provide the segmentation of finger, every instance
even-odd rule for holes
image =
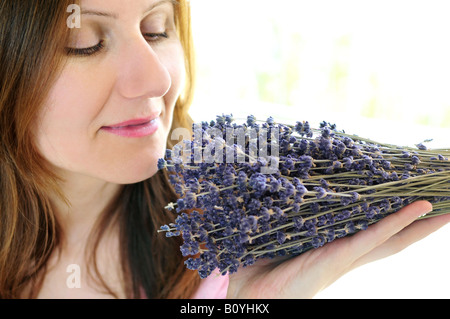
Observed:
[[[381,245],[393,236],[415,221],[421,216],[432,211],[432,205],[426,201],[417,201],[405,207],[393,214],[384,218],[375,224],[371,225],[367,230],[359,232],[350,238],[348,245],[349,253],[356,261],[376,248]]]
[[[370,252],[360,258],[354,263],[353,268],[355,268],[373,261],[378,260],[397,253],[414,243],[426,237],[440,228],[450,222],[450,214],[439,216],[423,220],[416,221],[406,227],[401,231],[390,238]]]
[[[350,237],[341,238],[330,244],[330,250],[333,243],[337,246],[335,250],[339,255],[334,263],[335,274],[324,287],[328,285],[338,278],[357,267],[381,257],[382,248],[377,251],[377,247],[381,246],[393,236],[401,231],[416,220],[418,217],[431,211],[432,207],[430,203],[425,201],[418,201],[403,208],[397,212],[384,218],[375,224],[371,225],[367,230],[361,231]],[[374,252],[372,256],[371,252]]]

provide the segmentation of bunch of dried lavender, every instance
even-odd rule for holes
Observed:
[[[249,116],[246,123],[238,126],[230,115],[217,116],[216,121],[194,125],[193,139],[185,141],[166,153],[166,158],[159,161],[158,167],[169,171],[170,180],[180,199],[175,203],[168,203],[167,210],[176,210],[178,215],[174,223],[162,226],[160,231],[165,232],[167,237],[182,236],[184,244],[180,247],[183,256],[190,256],[185,263],[189,269],[197,270],[201,278],[205,278],[218,268],[222,274],[237,272],[238,267],[252,265],[257,259],[288,255],[298,255],[310,249],[320,247],[329,242],[365,229],[373,223],[414,201],[422,199],[432,202],[434,211],[424,218],[446,213],[450,206],[450,163],[448,150],[428,150],[422,143],[413,148],[379,143],[336,130],[335,126],[323,121],[318,129],[311,128],[309,122],[298,122],[294,125],[278,124],[271,118],[264,122],[258,122],[253,116]]]

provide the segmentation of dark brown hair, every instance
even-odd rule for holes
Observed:
[[[52,252],[60,247],[61,232],[49,199],[49,192],[55,192],[64,198],[58,187],[58,178],[35,147],[32,129],[36,115],[65,62],[64,48],[69,32],[66,21],[69,14],[66,10],[73,0],[9,0],[0,2],[0,208],[0,298],[37,297],[46,271],[46,265]],[[98,244],[102,236],[113,223],[118,223],[120,231],[120,254],[126,295],[130,298],[185,298],[191,296],[199,284],[196,273],[185,270],[177,239],[169,240],[157,234],[158,226],[172,222],[174,217],[164,210],[165,204],[177,199],[165,174],[160,171],[150,179],[133,185],[126,185],[112,207],[105,211],[92,234],[91,265],[100,281],[101,286],[111,293],[115,294],[102,280],[95,263]],[[176,103],[172,129],[182,127],[190,129],[191,121],[186,112],[192,99],[194,72],[193,53],[189,20],[189,7],[185,0],[179,0],[175,8],[175,17],[181,42],[185,52],[187,81],[185,91]],[[168,140],[168,148],[177,142]]]

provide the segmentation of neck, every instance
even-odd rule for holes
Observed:
[[[85,242],[89,233],[102,213],[114,200],[122,188],[121,185],[110,183],[96,179],[87,176],[66,174],[60,185],[62,191],[68,202],[68,204],[55,195],[51,199],[56,211],[56,215],[64,234],[64,241],[68,244],[77,244]]]

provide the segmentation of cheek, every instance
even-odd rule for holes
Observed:
[[[95,130],[91,125],[101,111],[105,102],[107,101],[110,84],[111,75],[102,72],[101,75],[84,69],[78,69],[73,66],[68,66],[61,76],[56,82],[51,90],[40,118],[43,123],[47,124],[47,128],[63,128],[63,131],[74,130],[82,130],[84,131]]]
[[[106,91],[99,86],[106,85],[108,78],[104,77],[89,78],[89,72],[83,72],[84,76],[79,76],[81,71],[69,65],[55,83],[46,100],[36,122],[35,133],[37,146],[43,156],[49,160],[52,164],[59,166],[67,166],[73,160],[84,157],[85,152],[88,147],[88,139],[95,134],[95,129],[91,124],[101,110],[106,97],[100,93]]]

